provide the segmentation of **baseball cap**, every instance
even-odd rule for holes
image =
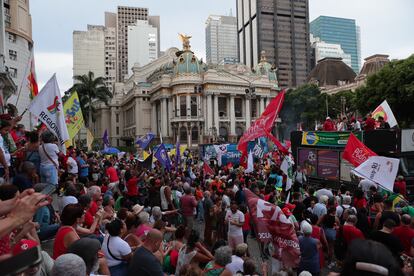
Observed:
[[[16,243],[12,249],[12,253],[14,257],[15,256],[21,253],[26,250],[30,249],[39,245],[37,241],[27,239],[23,239]]]

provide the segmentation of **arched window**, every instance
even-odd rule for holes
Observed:
[[[191,138],[193,139],[191,139],[193,143],[198,143],[199,138],[199,134],[198,127],[194,126],[196,127],[193,127],[191,133]]]
[[[183,127],[180,128],[179,137],[180,135],[180,143],[185,143],[187,140],[187,128],[183,126]]]
[[[219,132],[219,134],[220,140],[224,141],[228,141],[228,131],[226,127],[220,127]]]

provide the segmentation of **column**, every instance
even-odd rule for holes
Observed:
[[[190,95],[186,95],[186,101],[187,117],[191,117],[191,97]]]
[[[173,132],[171,120],[173,117],[173,100],[174,99],[170,98],[168,100],[168,122],[167,120],[168,128],[168,136],[174,139],[173,134]]]
[[[230,135],[232,136],[236,136],[235,127],[235,114],[234,99],[234,95],[230,95]]]
[[[187,145],[189,149],[191,146],[192,139],[190,138],[192,138],[191,135],[191,125],[188,125],[187,123]]]
[[[157,122],[157,117],[156,106],[156,102],[154,102],[156,101],[152,102],[152,106],[151,121],[151,127],[152,133],[156,134],[158,133]]]
[[[264,108],[265,110],[265,105],[264,98],[262,97],[260,97],[260,103],[259,116],[260,116],[262,112],[263,114]]]
[[[168,99],[165,98],[161,99],[161,133],[163,137],[169,136],[168,135],[168,119],[167,104],[167,100]]]
[[[245,116],[246,124],[246,130],[250,127],[251,123],[251,115],[250,106],[251,102],[250,99],[246,98],[245,101],[245,105],[246,109],[245,107],[246,112]]]
[[[218,136],[219,132],[219,119],[218,102],[218,95],[214,95],[214,113],[213,111],[214,117],[214,127],[216,128],[217,134]]]
[[[176,112],[175,116],[178,117],[182,116],[180,114],[180,96],[177,95],[176,98]]]
[[[205,130],[207,135],[209,135],[209,132],[213,125],[213,111],[212,100],[212,96],[213,95],[209,94],[207,96],[207,108],[205,112],[203,113],[207,115],[206,129]]]

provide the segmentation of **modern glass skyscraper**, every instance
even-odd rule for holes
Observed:
[[[320,16],[314,20],[310,24],[310,32],[313,36],[318,37],[323,41],[327,43],[340,44],[345,53],[351,55],[352,69],[357,73],[359,73],[360,65],[360,44],[358,35],[359,31],[359,28],[356,24],[354,19],[339,18],[335,17],[324,16]]]

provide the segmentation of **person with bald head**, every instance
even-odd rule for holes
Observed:
[[[159,230],[153,229],[148,232],[145,238],[144,244],[134,252],[128,271],[128,276],[159,276],[164,275],[161,263],[154,254],[157,250],[158,251],[162,242],[163,235]]]
[[[414,230],[411,226],[411,219],[410,215],[406,214],[403,214],[401,218],[401,225],[394,228],[392,232],[393,235],[397,236],[404,248],[404,253],[409,256],[413,257],[410,251],[411,247],[412,240],[414,239]]]

